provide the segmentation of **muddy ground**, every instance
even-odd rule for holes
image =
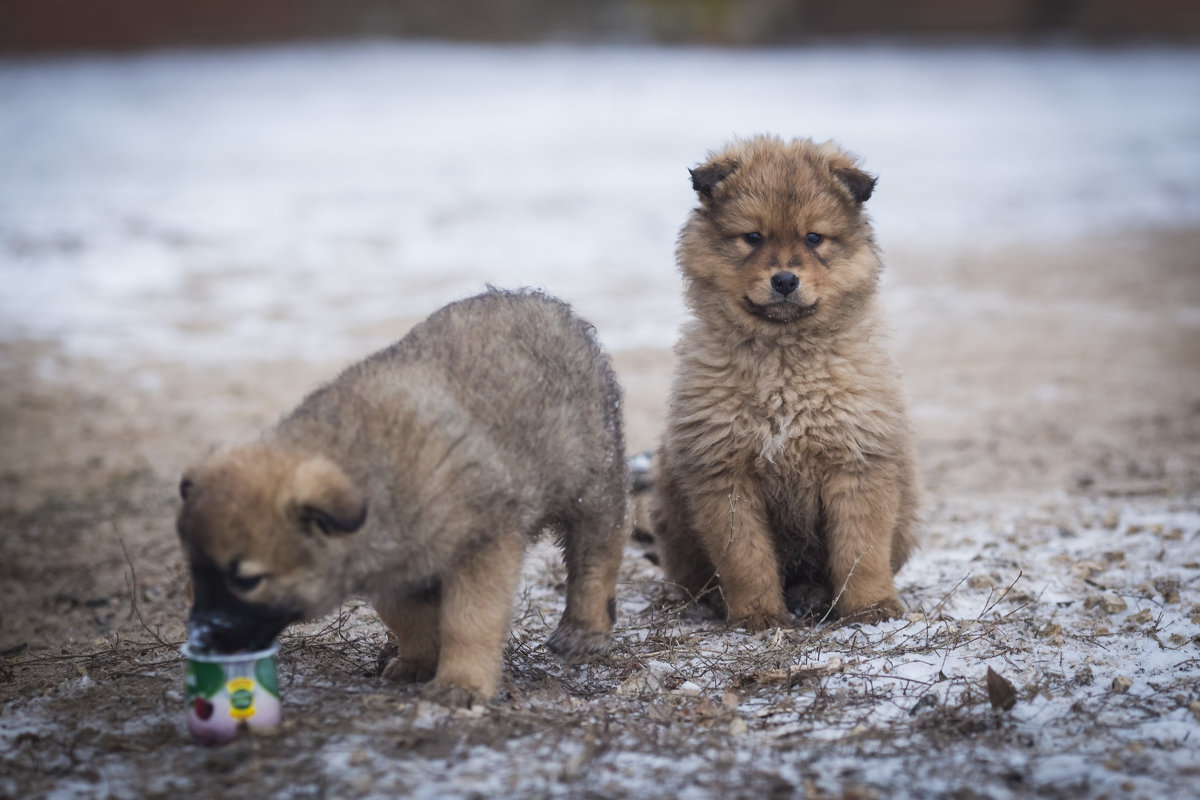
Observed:
[[[561,609],[561,569],[551,548],[533,551],[515,607],[502,694],[488,709],[463,712],[433,706],[377,677],[386,634],[368,607],[349,601],[338,615],[288,632],[279,659],[286,722],[277,733],[206,749],[187,738],[182,696],[185,579],[172,527],[179,470],[215,442],[250,437],[342,365],[330,362],[257,362],[244,354],[229,368],[131,358],[115,365],[72,354],[55,341],[0,341],[0,797],[276,796],[281,797],[1152,797],[1190,796],[1200,777],[1200,230],[1132,231],[1087,241],[893,253],[885,290],[916,423],[924,491],[924,548],[898,576],[908,618],[876,626],[818,625],[746,636],[684,607],[634,547],[627,550],[615,648],[595,664],[562,667],[541,646]],[[652,447],[660,426],[673,357],[666,341],[661,348],[615,353],[624,388],[631,451]],[[1014,689],[1016,705],[998,709],[985,679],[990,667]]]

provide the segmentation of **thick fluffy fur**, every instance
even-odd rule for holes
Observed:
[[[398,641],[398,656],[385,668],[385,677],[404,681],[429,680],[434,697],[455,705],[490,698],[496,689],[525,542],[547,527],[557,530],[567,566],[566,610],[547,645],[567,658],[578,659],[606,650],[615,615],[614,584],[628,530],[628,473],[624,458],[617,383],[590,327],[559,302],[536,294],[493,291],[439,310],[395,345],[356,365],[313,394],[258,442],[218,452],[185,473],[178,531],[190,562],[195,596],[189,626],[195,644],[227,651],[264,645],[289,622],[324,615],[350,594],[367,596]]]
[[[875,295],[882,265],[864,207],[875,181],[833,143],[758,137],[734,142],[691,172],[700,201],[681,231],[677,252],[692,315],[679,340],[668,426],[657,457],[652,522],[666,575],[692,595],[724,608],[729,620],[753,629],[790,623],[786,598],[816,600],[844,615],[873,621],[902,613],[892,579],[914,545],[915,483],[910,433],[895,369],[880,343],[886,333]]]

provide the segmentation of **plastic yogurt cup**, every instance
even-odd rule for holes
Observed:
[[[180,650],[187,659],[186,686],[187,718],[189,731],[199,741],[206,744],[218,744],[232,741],[243,730],[270,728],[279,725],[281,709],[274,655],[279,649],[278,643],[260,651],[224,654],[198,652],[186,644]]]

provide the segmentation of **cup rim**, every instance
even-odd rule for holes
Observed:
[[[260,660],[274,656],[280,649],[279,642],[275,641],[265,648],[257,651],[244,651],[232,653],[210,653],[197,651],[189,643],[184,643],[180,648],[180,652],[190,661],[225,664]]]

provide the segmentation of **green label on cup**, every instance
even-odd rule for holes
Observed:
[[[220,691],[225,681],[224,670],[220,664],[194,661],[189,660],[186,681],[187,693],[189,697],[200,696],[210,699]]]
[[[273,658],[266,658],[258,660],[255,664],[255,676],[258,683],[261,688],[275,697],[279,697],[277,673],[275,663]]]
[[[237,688],[230,694],[230,702],[233,709],[240,711],[244,711],[250,708],[253,704],[254,695],[252,689],[242,688]]]

